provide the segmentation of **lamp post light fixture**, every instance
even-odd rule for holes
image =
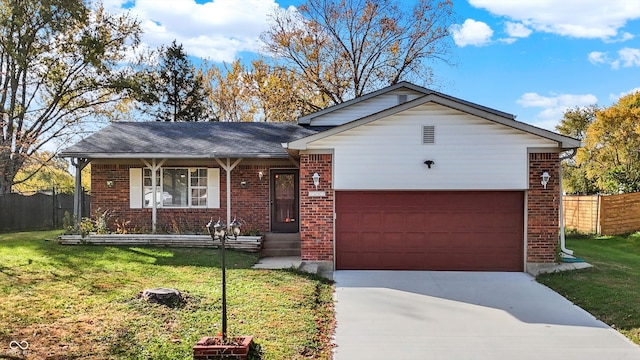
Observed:
[[[317,191],[319,184],[320,176],[317,172],[315,173],[314,173],[312,177],[315,188]]]
[[[227,318],[226,295],[226,274],[225,251],[225,242],[229,236],[230,231],[236,239],[240,232],[240,223],[235,219],[231,222],[229,230],[225,223],[219,220],[214,224],[212,218],[206,226],[213,241],[220,240],[221,244],[221,259],[222,281],[222,338],[223,342],[226,341],[227,335]]]
[[[548,188],[547,187],[547,184],[550,178],[550,174],[549,173],[545,171],[541,176],[542,179],[541,184],[542,184],[544,189]]]

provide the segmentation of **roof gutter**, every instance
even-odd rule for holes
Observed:
[[[120,154],[116,153],[76,153],[62,152],[57,156],[64,158],[75,158],[98,159],[106,158],[111,159],[126,159],[149,158],[178,159],[215,159],[238,158],[253,158],[266,159],[270,158],[279,159],[285,159],[290,156],[286,153],[250,153],[228,154],[214,153],[216,154],[177,154],[155,153],[124,153]]]

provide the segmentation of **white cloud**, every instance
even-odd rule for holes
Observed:
[[[458,24],[452,25],[450,30],[452,32],[455,44],[460,47],[464,47],[468,45],[475,46],[482,46],[487,44],[490,42],[493,35],[493,30],[485,23],[480,21],[476,21],[472,19],[466,19],[462,25]]]
[[[618,53],[623,67],[627,67],[640,66],[640,49],[628,48],[622,48]]]
[[[142,38],[143,46],[154,48],[164,45],[168,45],[175,39],[177,43],[181,43],[189,55],[210,59],[219,62],[223,61],[232,62],[240,51],[256,51],[260,46],[259,36],[267,27],[267,16],[278,5],[275,0],[213,0],[200,4],[193,0],[106,0],[104,3],[107,10],[116,13],[128,12],[141,23],[144,33]]]
[[[640,87],[636,87],[625,92],[622,92],[618,94],[613,94],[612,92],[609,96],[609,99],[614,102],[616,102],[621,98],[627,95],[632,94],[638,92],[640,92]]]
[[[507,34],[511,37],[520,38],[525,38],[529,36],[533,31],[527,27],[523,24],[522,23],[506,22],[505,26],[505,30]]]
[[[618,57],[614,59],[610,58],[608,52],[600,52],[594,51],[588,54],[588,60],[593,64],[608,64],[614,69],[618,69],[622,66],[623,67],[640,67],[640,49],[634,48],[629,48],[627,47],[622,49],[617,52]]]
[[[630,36],[620,32],[628,20],[640,19],[640,1],[634,0],[561,0],[520,0],[516,1],[494,0],[468,0],[472,6],[485,9],[495,15],[507,17],[514,21],[522,23],[527,27],[538,31],[579,38],[596,38],[606,40],[616,38],[629,40]]]
[[[588,59],[592,64],[598,64],[609,63],[608,57],[608,53],[604,52],[600,52],[594,51],[590,53],[589,52]]]
[[[515,102],[526,108],[533,107],[542,108],[542,111],[537,114],[537,118],[536,125],[550,129],[553,129],[558,122],[562,119],[565,111],[571,108],[580,107],[596,104],[598,100],[596,96],[591,94],[553,94],[550,96],[544,96],[537,93],[525,93]],[[550,123],[554,125],[549,127]],[[546,124],[544,126],[540,124]]]

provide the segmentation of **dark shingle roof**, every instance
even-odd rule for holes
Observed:
[[[170,158],[215,158],[238,157],[249,158],[288,157],[287,153],[281,144],[302,138],[317,133],[319,129],[306,128],[293,123],[241,122],[237,123],[223,122],[117,122],[110,125],[74,145],[63,150],[59,155],[65,157],[100,158],[161,157]]]

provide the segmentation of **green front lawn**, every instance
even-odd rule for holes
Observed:
[[[599,319],[615,328],[636,343],[640,344],[640,232],[626,236],[600,237],[572,236],[567,238],[567,248],[574,250],[574,255],[584,259],[595,267],[589,269],[552,274],[539,275],[538,281],[548,286],[568,299],[589,312]]]
[[[214,335],[221,331],[221,276],[219,251],[208,249],[185,249],[121,246],[63,246],[44,239],[54,239],[59,232],[27,232],[0,235],[0,358],[17,355],[9,349],[9,342],[27,340],[30,345],[26,359],[192,359],[192,346],[202,337]],[[321,278],[288,270],[255,270],[250,268],[257,260],[256,255],[227,251],[227,302],[229,335],[252,335],[262,352],[262,359],[331,359],[330,339],[333,329],[333,283]],[[184,293],[186,304],[173,308],[147,302],[139,296],[144,289],[156,287],[174,288]]]

